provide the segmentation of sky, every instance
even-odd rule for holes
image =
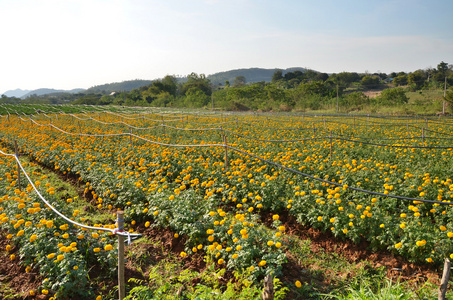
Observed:
[[[41,88],[67,89],[86,88],[102,84],[137,79],[153,80],[169,75],[184,76],[193,72],[207,75],[239,68],[275,68],[304,67],[325,73],[352,72],[412,72],[418,69],[435,68],[442,61],[453,64],[453,1],[449,0],[282,0],[276,1],[256,0],[23,0],[0,0],[0,93],[17,88],[31,90]]]

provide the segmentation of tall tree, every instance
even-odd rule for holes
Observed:
[[[448,71],[448,63],[446,63],[442,61],[442,62],[437,65],[437,72],[443,76],[445,76],[447,71]]]
[[[242,86],[246,84],[246,80],[245,76],[236,76],[233,83],[233,86],[236,87]]]
[[[283,74],[282,70],[278,70],[280,69],[276,70],[273,74],[272,78],[272,82],[275,82],[280,80],[283,79]]]
[[[193,95],[195,94],[193,90],[194,88],[199,90],[203,92],[206,95],[211,95],[212,91],[211,87],[210,82],[206,77],[204,74],[197,75],[199,74],[193,72],[187,76],[188,80],[183,86],[180,93],[186,95],[187,91],[192,90],[191,93]]]

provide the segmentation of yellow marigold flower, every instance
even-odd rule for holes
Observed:
[[[49,294],[48,293],[48,290],[46,289],[42,289],[41,293],[45,295]]]
[[[218,262],[219,265],[221,265],[225,262],[224,261],[223,259],[219,259]]]
[[[52,254],[48,254],[47,257],[49,259],[51,259],[55,257],[55,253],[50,253]]]
[[[98,248],[94,248],[93,250],[95,253],[100,252],[101,249],[97,247]]]
[[[417,241],[416,244],[418,246],[424,246],[426,244],[426,240],[420,240],[422,241]]]
[[[259,262],[258,265],[258,266],[262,267],[266,265],[267,262],[264,260],[263,260]]]
[[[232,257],[233,259],[237,259],[238,255],[238,253],[237,255],[236,253],[232,255]]]
[[[180,256],[184,258],[185,257],[187,256],[187,252],[186,254],[184,251],[180,253]]]
[[[274,242],[272,241],[268,241],[267,244],[269,246],[273,246]]]
[[[57,256],[57,261],[60,261],[64,259],[64,255],[61,254]]]
[[[23,235],[24,234],[24,230],[20,230],[16,235],[17,237],[18,235],[18,237]]]
[[[401,248],[402,247],[402,243],[400,242],[396,244],[395,243],[395,248]]]
[[[30,236],[30,242],[34,242],[37,238],[37,235],[36,234],[32,234],[34,235]]]
[[[278,248],[282,247],[281,246],[281,244],[282,243],[279,242],[275,243],[275,247]]]
[[[107,244],[106,246],[105,244],[104,250],[109,251],[113,249],[113,246],[111,244]]]
[[[446,231],[447,230],[445,226],[440,226],[440,230],[442,231]]]
[[[296,287],[299,288],[302,286],[301,282],[300,281],[296,281],[295,284]]]

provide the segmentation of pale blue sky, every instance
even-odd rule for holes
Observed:
[[[305,67],[328,73],[347,71],[360,72],[409,72],[436,66],[441,60],[453,65],[453,0],[383,0],[379,1],[357,0],[282,0],[278,1],[240,0],[130,0],[0,0],[0,36],[1,40],[0,93],[17,88],[26,89],[49,88],[64,89],[83,88],[106,83],[135,79],[155,79],[168,75],[186,75],[192,72],[207,75],[232,69],[255,67],[272,68]]]

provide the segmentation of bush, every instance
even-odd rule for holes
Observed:
[[[379,104],[392,106],[394,105],[398,105],[408,103],[409,98],[406,95],[406,93],[403,88],[399,87],[396,88],[388,89],[383,90],[380,96],[376,98],[376,100]]]

